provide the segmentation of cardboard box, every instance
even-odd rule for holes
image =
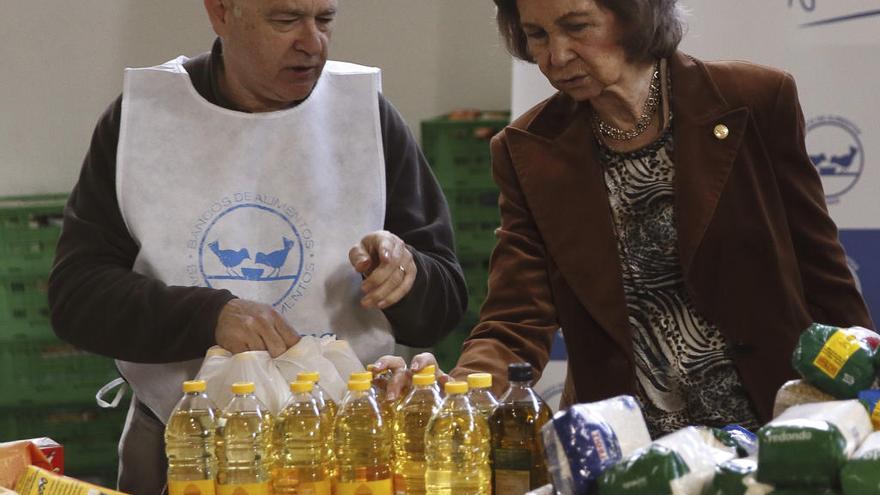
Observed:
[[[121,492],[115,491],[68,477],[56,474],[50,471],[31,465],[26,468],[25,472],[19,479],[14,490],[21,495],[126,495]]]

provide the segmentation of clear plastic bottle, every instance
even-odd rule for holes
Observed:
[[[446,396],[437,412],[429,422],[426,434],[425,451],[427,468],[425,476],[427,493],[434,495],[490,495],[491,471],[489,465],[489,454],[490,448],[489,429],[485,419],[472,405],[467,397],[468,383],[450,381],[445,384],[444,389]]]
[[[436,380],[434,374],[418,375],[413,376],[413,388],[405,398],[401,400],[395,411],[393,427],[394,443],[394,462],[395,468],[394,489],[396,495],[425,494],[425,435],[428,423],[441,404],[441,398],[434,387]]]
[[[435,382],[432,387],[437,391],[438,395],[440,392],[440,388],[436,381],[436,365],[428,365],[413,374],[413,376],[418,375],[430,375],[435,376]]]
[[[297,374],[297,381],[309,381],[315,384],[311,394],[315,397],[322,416],[322,427],[324,431],[322,434],[327,450],[327,457],[329,465],[329,475],[332,480],[335,474],[335,453],[333,439],[333,424],[338,411],[338,407],[336,403],[319,384],[320,376],[319,372],[315,371],[308,372],[301,372]]]
[[[508,366],[509,387],[500,399],[500,403],[490,419],[492,446],[493,485],[494,493],[523,493],[549,483],[549,476],[547,470],[540,435],[541,428],[552,416],[549,407],[532,388],[533,372],[531,365],[527,363],[513,363]]]
[[[329,425],[332,425],[332,420],[335,418],[338,408],[337,404],[321,386],[320,383],[320,373],[316,371],[298,372],[296,379],[298,381],[309,381],[313,383],[314,387],[312,392],[318,404],[319,409],[326,412],[330,419]]]
[[[273,420],[268,409],[254,394],[255,386],[251,381],[232,384],[233,397],[224,409],[218,421],[216,437],[216,452],[218,461],[217,488],[217,495],[264,495],[269,492],[270,470],[273,458],[272,445]]]
[[[167,474],[169,495],[213,495],[215,491],[215,479],[217,467],[217,460],[215,454],[215,433],[218,411],[216,407],[206,394],[206,382],[200,380],[183,382],[182,388],[184,394],[173,411],[166,427],[165,434],[166,455],[168,460],[168,469]]]
[[[310,381],[295,381],[290,384],[290,389],[293,395],[275,420],[273,435],[273,442],[276,453],[276,460],[272,472],[272,485],[275,495],[331,495],[331,481],[329,468],[328,451],[324,436],[326,428],[323,423],[325,418],[321,412],[313,392],[314,384]]]
[[[493,413],[499,404],[498,401],[491,391],[492,383],[492,375],[488,373],[472,373],[467,376],[467,381],[469,388],[468,396],[473,406],[489,421]]]
[[[350,380],[348,384],[348,393],[340,408],[334,426],[334,440],[336,448],[336,480],[334,491],[335,495],[349,495],[367,493],[374,495],[390,495],[392,491],[392,450],[391,427],[384,420],[375,396],[371,391],[369,380]]]

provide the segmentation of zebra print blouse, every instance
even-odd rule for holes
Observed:
[[[689,425],[722,426],[735,423],[751,429],[758,427],[758,421],[731,359],[727,344],[719,329],[696,311],[686,291],[677,251],[677,235],[674,224],[674,171],[671,125],[656,142],[633,152],[619,153],[600,145],[599,150],[622,267],[623,282],[634,346],[638,394],[651,435],[655,437]]]

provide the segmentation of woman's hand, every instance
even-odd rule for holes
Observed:
[[[434,355],[426,352],[414,356],[409,367],[407,367],[406,363],[402,357],[390,355],[386,355],[379,358],[375,364],[375,371],[379,372],[387,369],[392,371],[393,374],[386,390],[386,398],[389,400],[395,400],[400,397],[411,388],[412,379],[412,375],[431,365],[435,366],[435,375],[437,379],[438,385],[442,388],[447,381],[451,380],[451,376],[440,370]]]

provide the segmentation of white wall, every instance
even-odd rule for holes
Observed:
[[[123,67],[155,65],[180,54],[194,55],[209,49],[213,36],[200,0],[78,0],[69,3],[56,0],[4,0],[0,22],[0,196],[68,191],[74,185],[97,117],[121,90]],[[510,60],[498,43],[492,18],[494,8],[490,0],[340,0],[340,15],[331,52],[333,58],[384,67],[384,91],[417,134],[419,121],[461,106],[508,108],[510,99]]]

